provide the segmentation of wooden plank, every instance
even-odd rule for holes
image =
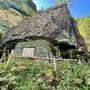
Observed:
[[[22,56],[25,57],[34,57],[35,48],[25,48],[24,47]]]
[[[13,56],[11,57],[18,58],[24,58],[28,59],[26,58],[31,59],[41,59],[48,60],[52,60],[54,58],[50,58],[38,57],[29,57],[17,56]]]
[[[17,56],[13,56],[11,57],[18,58],[24,58],[28,59],[26,58],[31,59],[36,59],[49,60],[53,60],[53,58],[49,58],[41,57],[27,57]],[[55,59],[56,62],[61,61],[66,61],[77,62],[79,60],[75,59],[57,59],[55,57]]]

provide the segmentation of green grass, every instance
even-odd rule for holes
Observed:
[[[35,60],[26,59],[18,58],[13,58],[11,59],[10,59],[6,62],[2,64],[0,64],[0,86],[1,90],[10,90],[10,88],[13,88],[13,90],[46,90],[47,87],[50,90],[55,90],[56,87],[57,89],[58,90],[89,90],[90,88],[90,66],[87,64],[71,63],[67,61],[58,62],[57,65],[57,69],[55,72],[53,68],[53,63],[49,63],[48,61],[38,60],[37,61]]]
[[[79,31],[80,33],[83,37],[88,48],[89,53],[90,51],[90,17],[85,17],[87,18],[83,18],[77,19]]]

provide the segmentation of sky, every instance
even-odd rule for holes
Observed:
[[[56,5],[56,0],[33,0],[33,1],[36,5],[38,10],[42,9],[42,6],[44,10],[48,8],[52,7]]]
[[[69,8],[72,16],[76,18],[87,17],[85,16],[90,16],[90,0],[72,0],[71,4]],[[56,0],[33,0],[37,7],[37,11],[38,10],[44,9],[45,10],[49,8],[50,7],[52,7],[56,5]]]

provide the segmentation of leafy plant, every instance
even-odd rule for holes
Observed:
[[[7,62],[0,65],[0,84],[1,90],[7,89],[8,90],[44,90],[48,89],[53,90],[55,89],[60,90],[89,90],[90,86],[90,80],[89,82],[90,76],[90,66],[86,64],[72,63],[68,61],[63,61],[57,62],[57,69],[58,70],[54,71],[52,65],[54,64],[47,62],[49,61],[37,60],[33,60],[18,58],[12,58],[12,61],[11,59],[7,61]]]

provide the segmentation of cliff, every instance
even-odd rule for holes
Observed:
[[[0,31],[1,33],[5,33],[11,28],[18,25],[19,23],[23,21],[24,18],[33,16],[36,12],[36,5],[30,0],[0,0]]]

